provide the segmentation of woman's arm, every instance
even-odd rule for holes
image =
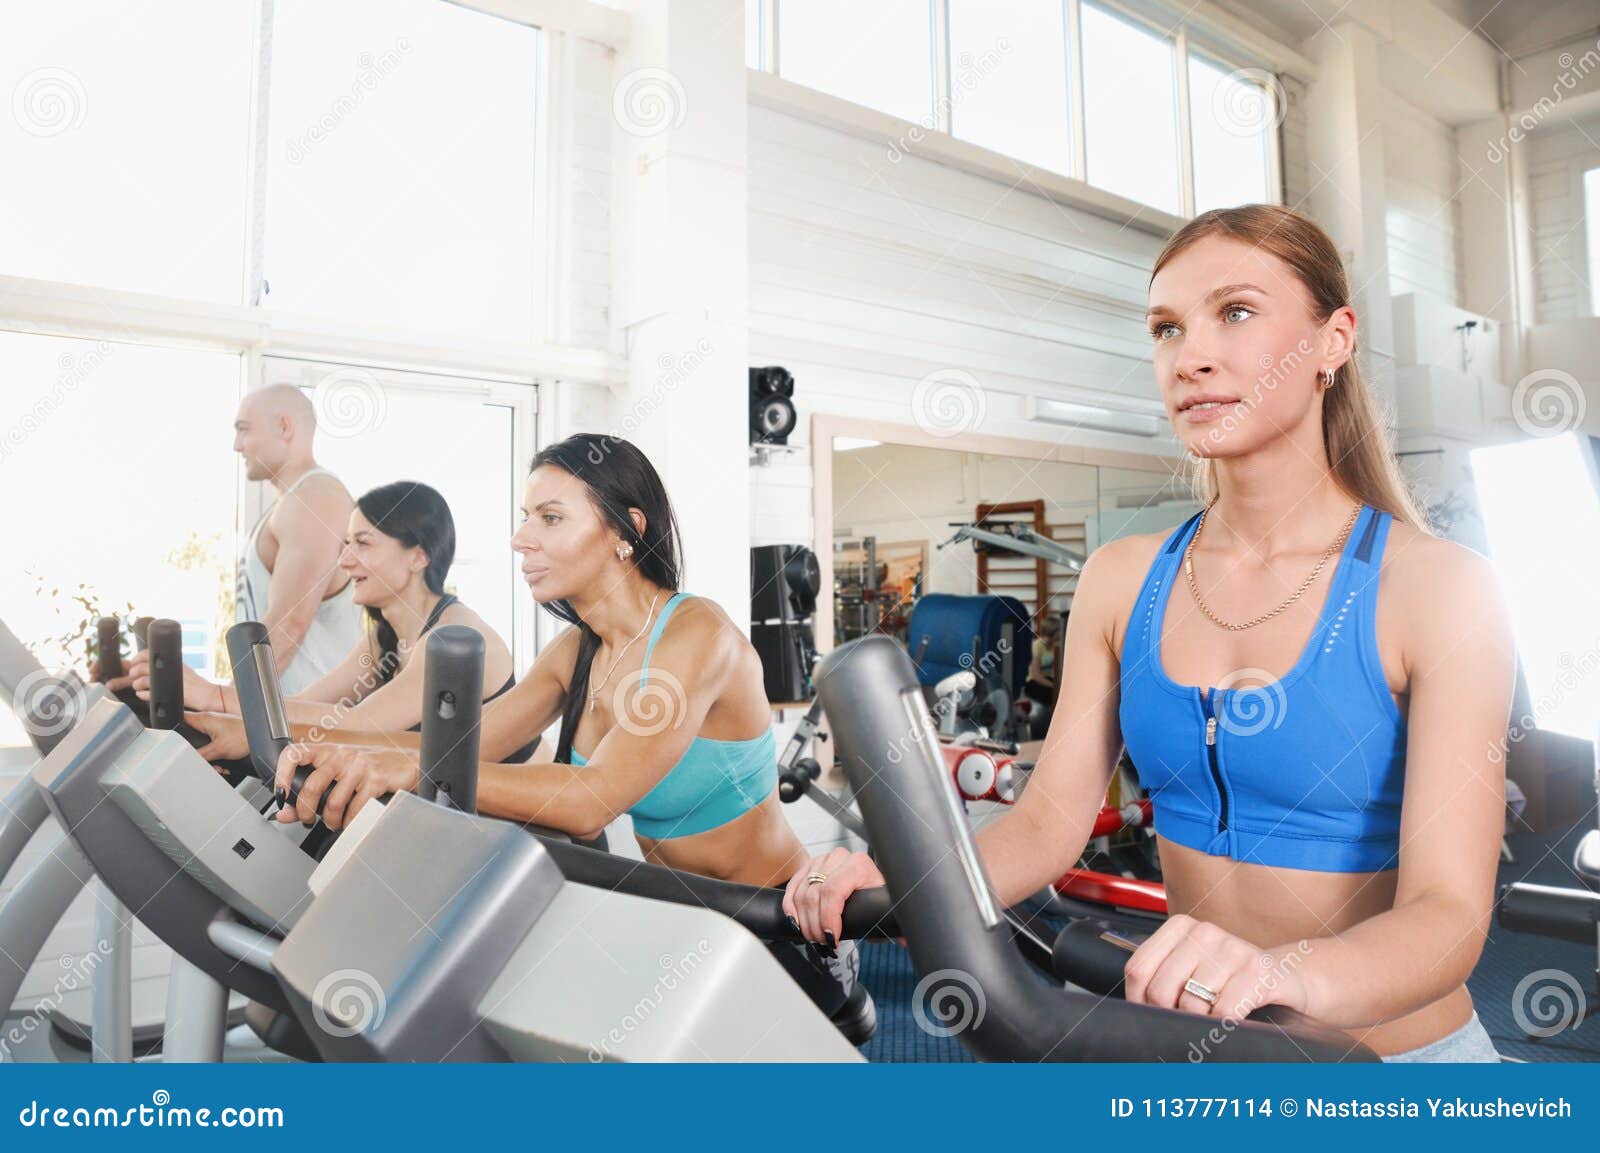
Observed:
[[[480,813],[534,823],[589,838],[648,793],[683,756],[721,692],[744,639],[705,610],[686,606],[678,612],[689,619],[666,630],[653,653],[648,687],[640,694],[636,669],[621,686],[609,685],[606,691],[617,722],[585,765],[480,763],[477,800]],[[285,788],[298,765],[316,766],[299,795],[297,809],[280,813],[280,820],[313,821],[323,794],[322,820],[335,830],[352,819],[369,798],[415,789],[420,774],[415,754],[328,744],[291,746],[279,761],[278,784]],[[565,689],[549,700],[549,713],[531,730],[525,720],[514,727],[523,734],[507,751],[545,727],[558,715]],[[528,696],[537,705],[550,689],[530,673]],[[490,710],[485,709],[483,753],[489,755]],[[512,723],[500,722],[502,747]]]
[[[674,620],[678,627],[665,629],[652,654],[647,687],[640,692],[638,671],[622,674],[622,684],[608,684],[604,691],[616,721],[583,766],[552,764],[518,765],[482,764],[478,782],[478,805],[481,813],[549,826],[589,839],[651,791],[678,763],[700,731],[709,712],[739,668],[743,638],[716,613],[691,602],[678,608]]]
[[[1277,950],[1298,950],[1309,1014],[1341,1029],[1368,1026],[1403,1016],[1464,984],[1478,961],[1491,917],[1504,818],[1504,750],[1514,682],[1515,642],[1501,590],[1488,560],[1447,541],[1424,541],[1408,561],[1396,592],[1406,620],[1405,659],[1410,695],[1398,884],[1394,908],[1340,933]]]
[[[1135,551],[1119,540],[1093,552],[1080,574],[1058,667],[1063,676],[1058,701],[1036,766],[1016,805],[977,833],[975,839],[997,896],[1008,908],[1057,879],[1082,857],[1123,744],[1119,723],[1120,669],[1113,631],[1121,605],[1128,599],[1128,582],[1137,578]]]
[[[975,843],[996,896],[1009,908],[1059,877],[1080,858],[1090,836],[1122,744],[1118,715],[1121,685],[1113,631],[1119,608],[1140,579],[1139,556],[1131,542],[1115,541],[1092,554],[1080,575],[1060,666],[1065,677],[1043,750],[1030,780],[1016,805],[976,834]],[[869,855],[840,848],[808,861],[788,883],[783,906],[808,940],[820,943],[840,939],[844,901],[856,890],[884,885],[884,879]],[[814,885],[807,879],[812,872],[822,872],[828,880]]]

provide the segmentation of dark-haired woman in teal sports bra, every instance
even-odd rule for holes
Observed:
[[[477,806],[483,814],[551,827],[585,840],[597,837],[614,818],[627,812],[646,860],[744,884],[767,886],[783,883],[807,856],[782,813],[776,787],[776,749],[759,658],[740,629],[714,601],[679,592],[681,557],[676,522],[659,476],[644,455],[624,440],[580,434],[546,448],[535,458],[524,491],[524,520],[511,541],[538,604],[573,625],[548,646],[516,686],[483,710]],[[298,764],[316,767],[283,820],[313,821],[323,797],[322,820],[340,829],[372,798],[417,787],[418,757],[414,750],[323,744],[291,746],[279,764],[279,782],[287,784]],[[775,946],[773,952],[849,1036],[870,1035],[873,1005],[853,979],[858,962],[848,943],[808,955],[798,946]],[[563,722],[555,763],[503,764],[498,761],[559,719]]]

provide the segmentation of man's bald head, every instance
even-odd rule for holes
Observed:
[[[302,390],[290,385],[273,385],[247,394],[241,401],[234,425],[236,434],[233,448],[245,458],[248,479],[267,480],[290,468],[296,471],[310,466],[317,422],[313,403]]]

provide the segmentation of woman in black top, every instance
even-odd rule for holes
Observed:
[[[290,722],[324,730],[391,731],[420,728],[424,666],[420,657],[427,633],[439,624],[463,625],[479,632],[485,640],[484,700],[494,700],[515,685],[510,648],[479,616],[443,587],[455,550],[455,528],[448,505],[438,491],[422,483],[402,481],[375,488],[357,499],[338,564],[352,578],[355,602],[365,608],[366,624],[362,638],[341,665],[284,703]],[[213,683],[184,668],[185,707],[194,711],[239,712],[232,686]],[[130,661],[128,673],[137,692],[148,694],[148,657],[141,653]],[[524,757],[534,746],[519,751]]]

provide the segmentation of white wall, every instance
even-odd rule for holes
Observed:
[[[1532,205],[1534,278],[1536,298],[1533,322],[1542,325],[1590,315],[1589,268],[1584,221],[1583,172],[1600,164],[1600,113],[1576,120],[1542,125],[1529,136],[1523,148],[1528,169]]]
[[[809,418],[816,413],[859,416],[912,426],[941,416],[917,405],[919,381],[932,374],[975,381],[981,395],[965,430],[1142,452],[1173,452],[1171,441],[1071,429],[1028,421],[1024,405],[1029,394],[1136,405],[1159,411],[1143,314],[1149,269],[1163,239],[1032,195],[1024,182],[1012,186],[910,156],[893,161],[888,147],[770,108],[750,107],[750,363],[783,365],[795,374],[799,426],[790,444],[809,445]],[[798,452],[752,469],[752,543],[810,542],[810,469],[807,455]]]
[[[1395,297],[1408,292],[1427,293],[1447,305],[1459,302],[1458,266],[1457,193],[1460,184],[1453,133],[1445,124],[1391,93],[1383,108],[1384,167],[1387,199],[1386,223],[1390,290]]]

